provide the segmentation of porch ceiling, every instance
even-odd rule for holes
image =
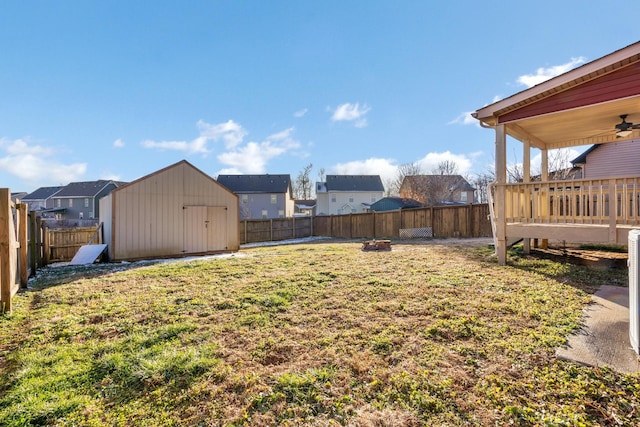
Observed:
[[[631,135],[623,139],[615,137],[615,125],[621,122],[620,115],[628,113],[627,122],[640,123],[640,96],[634,96],[605,103],[518,120],[506,123],[506,130],[507,134],[521,141],[529,141],[532,147],[543,149],[550,149],[574,146],[607,143],[640,137],[640,130],[634,130]]]

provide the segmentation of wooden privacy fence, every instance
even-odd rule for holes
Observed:
[[[293,217],[291,218],[253,220],[240,221],[240,244],[270,241],[275,241],[313,236],[314,229],[313,219],[310,217]]]
[[[51,229],[45,226],[43,228],[45,237],[43,247],[43,254],[46,263],[64,261],[70,261],[78,251],[80,247],[89,243],[93,239],[92,243],[101,244],[100,226]]]
[[[11,200],[11,194],[9,188],[0,188],[0,310],[5,313],[12,310],[12,298],[19,288],[27,286],[28,277],[27,254],[27,204],[15,203]]]
[[[400,238],[400,229],[429,229],[434,237],[492,237],[492,231],[488,204],[472,204],[474,205],[444,206],[355,214],[324,216],[315,216],[313,235],[346,238]]]

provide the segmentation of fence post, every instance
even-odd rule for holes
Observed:
[[[270,241],[273,241],[273,219],[270,219]]]
[[[25,204],[21,203],[16,205],[18,216],[18,235],[20,247],[20,256],[19,260],[20,272],[20,288],[27,288],[28,282],[27,254],[28,250],[28,222],[27,205]]]
[[[49,264],[51,260],[51,249],[50,240],[51,236],[50,231],[48,227],[42,227],[42,225],[39,229],[42,234],[42,238],[43,242],[42,247],[43,248],[42,253],[43,255],[41,265],[45,266]]]
[[[293,239],[297,238],[296,237],[296,229],[295,216],[292,217]]]
[[[35,211],[30,211],[29,216],[29,228],[30,232],[29,239],[30,266],[30,276],[32,277],[36,275],[37,267],[37,261],[36,248],[37,250],[36,241],[36,235],[39,231],[36,226],[36,215]]]
[[[39,267],[44,266],[43,261],[43,255],[42,250],[43,252],[42,242],[43,238],[42,235],[43,229],[42,224],[42,220],[40,217],[36,217],[36,227],[37,231],[36,235],[37,255],[37,263]]]
[[[11,310],[11,302],[10,245],[10,241],[11,237],[9,232],[10,228],[9,220],[11,220],[10,209],[10,193],[8,188],[1,188],[0,191],[0,305],[1,303],[0,312],[7,312]]]

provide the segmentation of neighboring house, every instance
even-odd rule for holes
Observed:
[[[414,199],[426,206],[430,206],[454,204],[470,204],[474,202],[475,188],[470,185],[461,175],[415,175],[411,176],[405,176],[401,185],[399,192],[400,197]]]
[[[384,194],[384,187],[379,175],[326,175],[326,182],[316,182],[316,189],[317,200],[316,213],[319,215],[335,215],[368,212],[370,211],[370,206],[382,198]]]
[[[316,200],[295,200],[295,206],[294,215],[299,216],[315,216],[316,203],[317,204]]]
[[[218,175],[217,181],[239,197],[240,215],[240,220],[255,219],[267,219],[292,217],[294,213],[294,200],[290,175],[267,175]]]
[[[566,180],[572,180],[581,179],[583,176],[583,171],[581,167],[576,165],[572,167],[549,172],[547,180],[549,181]],[[541,181],[541,175],[531,176],[531,181]],[[521,180],[517,182],[523,182]]]
[[[371,205],[370,209],[377,212],[404,209],[418,208],[424,206],[416,200],[408,198],[396,197],[384,197]]]
[[[28,195],[28,193],[24,192],[14,192],[9,196],[11,196],[11,200],[15,202],[17,200],[18,200],[22,203],[24,203],[23,200],[24,197]]]
[[[22,198],[22,202],[28,204],[28,210],[33,211],[42,211],[54,208],[54,200],[51,198],[60,191],[64,186],[54,186],[52,187],[41,187],[31,193]]]
[[[54,203],[53,209],[59,210],[56,214],[56,219],[88,219],[99,218],[99,199],[107,195],[116,188],[125,183],[109,180],[97,180],[99,181],[75,182],[69,184],[64,187],[57,193],[51,197]]]
[[[108,246],[108,253],[111,260],[130,260],[180,256],[238,250],[240,241],[237,196],[209,176],[186,161],[182,161],[172,165],[117,188],[100,200],[101,212],[100,220],[104,226],[104,241]]]
[[[579,156],[570,162],[575,166],[582,168],[582,177],[585,179],[592,179],[607,178],[615,176],[636,176],[640,175],[640,140],[636,139],[623,141],[593,145]]]

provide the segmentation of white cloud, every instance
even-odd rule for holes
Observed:
[[[217,156],[218,160],[222,163],[231,166],[240,173],[253,174],[261,174],[266,172],[266,165],[268,161],[286,152],[289,147],[280,146],[269,141],[265,141],[260,143],[254,142],[250,142],[245,145],[234,150],[223,153]]]
[[[24,180],[30,185],[39,185],[43,183],[58,184],[76,181],[86,173],[87,167],[87,163],[78,163],[64,164],[57,161],[52,157],[55,153],[54,149],[37,145],[32,145],[27,141],[20,139],[12,141],[5,139],[0,139],[0,149],[3,149],[6,155],[0,158],[0,170]]]
[[[205,156],[213,151],[212,143],[221,142],[223,150],[217,154],[217,159],[226,166],[223,171],[235,171],[233,172],[218,172],[221,173],[247,173],[256,174],[265,173],[267,161],[299,148],[301,144],[293,138],[294,128],[288,128],[268,136],[264,141],[260,142],[253,141],[245,143],[244,138],[248,133],[242,126],[232,120],[217,124],[212,124],[199,120],[197,124],[199,136],[190,141],[143,141],[142,146],[153,149],[181,151],[188,154],[201,154]]]
[[[121,148],[125,146],[124,140],[123,142],[121,138],[117,139],[113,142],[113,147],[116,148]]]
[[[384,183],[394,178],[397,174],[398,167],[394,159],[374,158],[370,158],[365,160],[358,160],[345,163],[340,163],[332,167],[330,174],[349,175],[380,175],[383,182]]]
[[[361,107],[359,103],[352,104],[350,103],[345,103],[338,106],[333,112],[331,119],[333,121],[355,121],[355,126],[359,128],[366,127],[368,123],[364,116],[372,109],[368,105],[364,104]]]
[[[442,161],[450,161],[455,163],[458,169],[458,173],[463,175],[470,171],[472,166],[472,162],[469,156],[478,156],[477,152],[471,155],[459,154],[454,154],[449,151],[438,153],[429,153],[423,158],[418,160],[417,162],[424,174],[430,174]]]
[[[247,135],[247,131],[239,124],[231,120],[218,124],[211,124],[207,123],[200,119],[197,124],[201,136],[214,141],[222,140],[228,150],[242,143],[243,139]]]
[[[105,171],[101,173],[101,177],[100,179],[117,181],[121,181],[121,176],[108,171]]]
[[[207,147],[207,139],[201,136],[189,142],[185,141],[158,141],[146,140],[141,143],[143,147],[148,148],[164,150],[182,151],[188,154],[200,154],[207,155],[210,151]]]
[[[368,158],[370,159],[360,160],[337,164],[330,168],[329,174],[362,175],[380,175],[384,184],[396,178],[399,166],[395,159],[379,158]],[[424,174],[430,174],[433,169],[437,167],[440,162],[448,160],[455,162],[458,168],[458,173],[463,175],[470,172],[472,165],[472,159],[483,155],[479,152],[464,154],[455,154],[448,151],[441,153],[429,153],[421,159],[416,161]]]
[[[294,112],[293,116],[297,118],[300,118],[305,116],[308,111],[308,109],[306,108],[302,108],[304,109],[299,110],[295,112]]]
[[[536,73],[523,75],[518,77],[517,81],[520,85],[524,85],[528,88],[532,87],[543,82],[566,72],[585,62],[587,58],[581,57],[573,58],[568,62],[564,64],[553,66],[547,68],[541,67],[536,70]]]
[[[218,155],[217,159],[227,167],[218,173],[239,174],[261,174],[266,173],[267,163],[274,158],[299,149],[301,145],[299,141],[293,138],[294,128],[292,127],[268,136],[263,142],[249,142],[244,145],[240,144],[225,152]]]
[[[472,112],[464,112],[459,115],[459,116],[452,120],[447,123],[448,125],[455,124],[470,125],[475,124],[479,126],[479,121],[472,116],[471,115]]]

